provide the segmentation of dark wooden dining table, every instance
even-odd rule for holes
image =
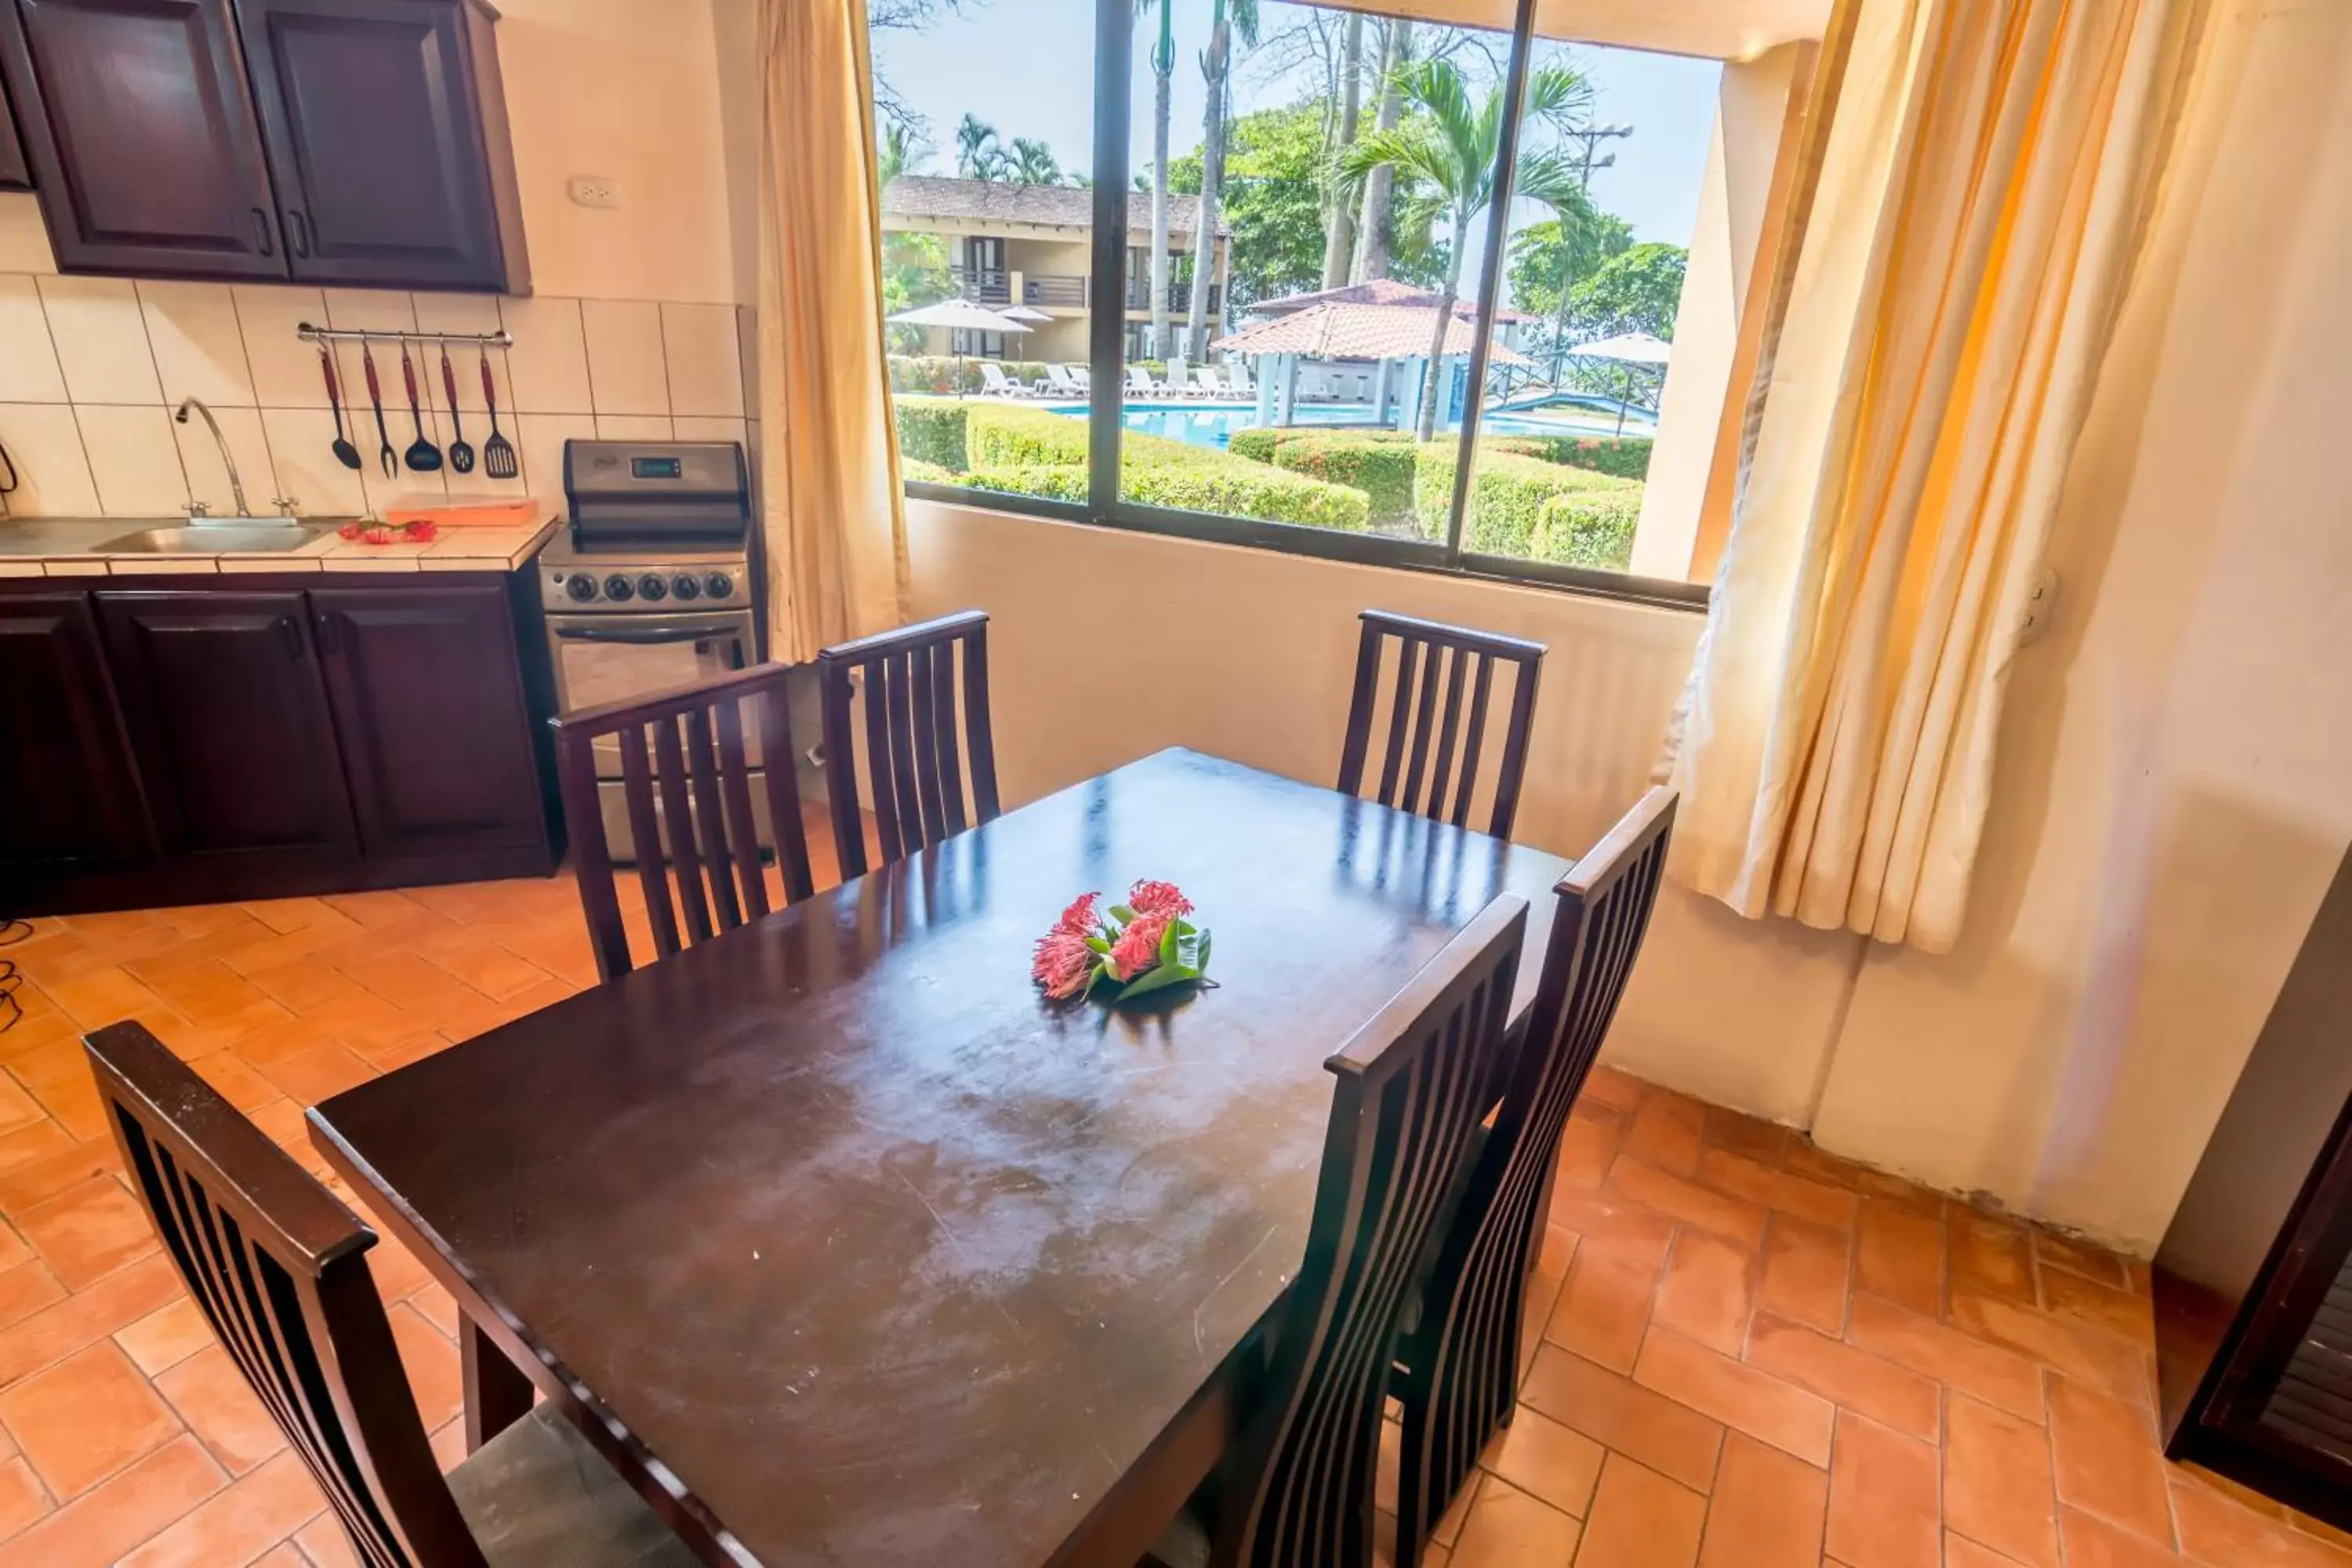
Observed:
[[[533,1386],[559,1403],[708,1562],[991,1567],[1134,1561],[1212,1465],[1232,1411],[1215,1407],[1233,1365],[1301,1263],[1332,1090],[1323,1062],[1496,893],[1517,891],[1533,905],[1513,1017],[1523,1027],[1564,859],[1195,752],[1172,749],[1064,790],[898,863],[337,1096],[310,1113],[313,1139],[379,1218],[453,1292],[465,1316],[469,1434],[485,1435],[530,1408]],[[1209,990],[1136,1016],[1045,1001],[1029,978],[1030,946],[1076,893],[1119,895],[1140,877],[1181,883],[1214,934]]]

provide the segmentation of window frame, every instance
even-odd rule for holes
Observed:
[[[1324,559],[1555,591],[1685,611],[1705,612],[1711,597],[1709,584],[1473,552],[1461,542],[1484,404],[1472,396],[1464,410],[1446,537],[1443,542],[1410,540],[1163,507],[1122,499],[1119,492],[1128,328],[1125,313],[1135,0],[1096,0],[1092,234],[1090,247],[1088,500],[1086,503],[922,481],[905,482],[908,498]],[[1517,0],[1505,85],[1507,103],[1478,291],[1479,311],[1469,367],[1469,385],[1482,386],[1490,359],[1508,240],[1512,189],[1534,35],[1537,0]]]

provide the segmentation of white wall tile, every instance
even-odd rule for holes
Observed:
[[[326,408],[327,396],[316,346],[297,337],[297,328],[305,321],[314,326],[328,325],[324,295],[317,289],[238,284],[232,290],[257,401],[265,407]],[[343,388],[346,407],[350,405],[353,385]]]
[[[325,407],[311,409],[268,407],[260,412],[276,477],[274,493],[292,495],[300,501],[299,512],[303,517],[362,515],[366,510],[366,496],[360,474],[342,466],[332,454],[333,424]],[[373,460],[373,430],[369,446],[362,447],[363,455]]]
[[[50,338],[48,323],[35,279],[30,276],[0,274],[0,402],[61,403],[67,398],[65,381]]]
[[[258,411],[250,408],[221,407],[213,411],[235,458],[251,516],[276,516],[275,498],[285,493],[277,488],[271,455]],[[233,515],[236,497],[216,443],[200,416],[192,415],[187,423],[171,425],[189,491],[216,516]]]
[[[618,441],[667,441],[674,438],[673,421],[665,416],[626,415],[618,416],[599,414],[594,420],[597,439]]]
[[[675,416],[740,417],[745,410],[735,306],[666,303],[659,306],[671,409]]]
[[[165,402],[173,405],[192,395],[215,407],[254,405],[255,396],[243,336],[231,289],[225,284],[142,281],[136,286]]]
[[[496,297],[422,293],[414,298],[419,331],[492,334],[502,328],[500,302]],[[447,345],[451,375],[455,382],[460,416],[455,423],[478,453],[488,434],[481,382],[482,350],[463,343]],[[419,373],[428,389],[434,416],[435,440],[446,449],[454,438],[449,397],[441,371],[441,345],[420,345]],[[515,407],[511,385],[499,350],[488,354],[502,416]],[[453,483],[464,477],[452,475]]]
[[[169,415],[159,404],[143,406],[80,405],[74,408],[103,512],[109,516],[164,516],[182,512],[190,498]]]
[[[446,502],[448,492],[444,471],[419,473],[402,467],[387,478],[377,466],[364,467],[361,476],[367,498],[369,514],[381,517],[398,508],[438,505]]]
[[[552,513],[565,510],[562,457],[564,444],[567,439],[592,440],[597,438],[596,422],[593,416],[574,414],[525,414],[518,416],[513,438],[518,446],[524,480],[532,495],[548,503]]]
[[[162,404],[163,393],[135,289],[130,280],[111,278],[42,278],[38,283],[69,396],[78,404]]]
[[[680,441],[732,442],[741,445],[747,444],[747,426],[743,419],[680,416],[673,419],[673,438]]]
[[[660,306],[649,301],[583,300],[581,303],[594,411],[601,416],[666,416],[671,412],[662,336]]]
[[[515,343],[503,357],[510,391],[500,407],[515,414],[591,414],[594,411],[580,301],[572,299],[539,296],[501,300],[501,317]]]
[[[7,447],[18,478],[18,487],[6,502],[11,516],[94,516],[100,514],[100,503],[72,407],[63,403],[0,403],[0,445]]]

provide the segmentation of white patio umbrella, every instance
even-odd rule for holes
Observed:
[[[1024,334],[1032,330],[1026,323],[1005,313],[992,310],[960,297],[888,317],[892,323],[976,331]],[[956,396],[963,396],[961,372],[963,353],[957,352]]]
[[[1053,319],[1049,314],[1023,304],[1016,304],[1008,307],[999,313],[1010,320],[1026,322],[1045,322]]]
[[[1569,348],[1568,356],[1613,361],[1628,366],[1665,367],[1670,362],[1673,345],[1648,333],[1637,331],[1610,337]],[[1622,437],[1625,414],[1625,399],[1621,396],[1616,435]],[[1630,367],[1626,374],[1626,392],[1631,395],[1633,374]]]

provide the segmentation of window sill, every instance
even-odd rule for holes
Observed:
[[[1706,613],[1710,591],[1707,585],[1503,557],[1470,555],[1452,560],[1442,545],[1378,535],[1137,506],[1123,506],[1112,516],[1097,516],[1085,504],[915,481],[903,486],[907,498],[963,508],[1493,584],[1686,612]]]

